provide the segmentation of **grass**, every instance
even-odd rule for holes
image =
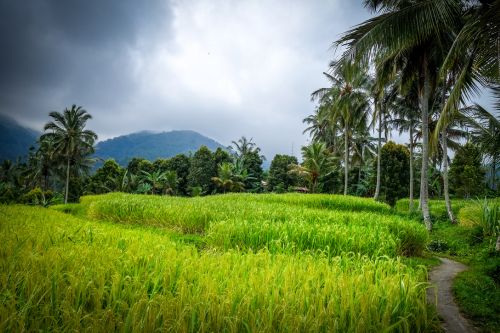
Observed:
[[[401,255],[419,255],[426,246],[427,233],[421,224],[396,216],[390,215],[388,206],[369,199],[354,199],[338,196],[316,195],[311,196],[294,194],[278,195],[223,195],[200,198],[184,198],[158,197],[114,193],[100,196],[83,197],[82,201],[90,218],[126,224],[137,224],[168,228],[182,233],[207,234],[207,244],[225,249],[233,248],[258,250],[266,248],[272,252],[320,251],[332,256],[347,252],[353,252],[376,257],[382,255],[394,256]],[[350,200],[354,201],[349,205],[343,205]],[[332,209],[335,207],[344,207],[344,209]]]
[[[444,200],[431,199],[429,202],[429,207],[431,219],[436,220],[446,220],[448,217],[446,208]],[[404,214],[409,214],[409,199],[399,199],[396,203],[394,208],[396,212]],[[472,200],[452,199],[452,210],[456,216],[462,208],[474,201]],[[414,200],[414,206],[416,210],[419,203],[418,198]]]
[[[99,211],[105,201],[120,204],[117,211],[130,213],[134,216],[126,220],[129,224],[93,221],[64,214],[56,210],[82,214],[79,209],[48,209],[20,206],[0,206],[0,331],[83,331],[268,332],[379,332],[383,331],[412,332],[430,331],[436,329],[436,316],[425,303],[426,269],[417,264],[406,265],[400,257],[381,256],[376,257],[348,252],[336,257],[299,251],[292,253],[272,252],[267,249],[255,251],[209,248],[202,251],[187,242],[178,240],[180,233],[173,234],[154,227],[153,221],[161,225],[165,219],[184,231],[182,221],[166,208],[180,213],[176,206],[197,208],[203,200],[186,201],[174,199],[165,203],[146,196],[162,213],[151,217],[149,207],[145,202],[131,200],[131,207],[119,202],[119,196],[104,196],[102,201],[95,197],[85,199],[82,209],[92,216],[105,216],[114,220],[109,210]],[[220,212],[214,208],[223,209],[226,198],[216,198],[187,222],[187,230],[211,221],[214,217],[239,214],[234,212]],[[134,226],[142,215],[148,222],[146,226]],[[256,216],[267,216],[271,213],[261,212]],[[275,203],[269,203],[268,210],[275,207]],[[257,204],[253,207],[265,209]]]
[[[491,227],[494,223],[486,223],[483,217],[484,207],[484,200],[452,201],[459,221],[458,225],[451,225],[447,219],[444,201],[431,200],[431,214],[436,218],[430,238],[428,247],[432,254],[447,257],[464,263],[469,266],[469,270],[458,275],[453,284],[453,289],[457,303],[464,314],[483,332],[497,332],[500,324],[500,256],[495,250],[496,237],[491,234]],[[399,212],[406,206],[408,200],[403,200],[399,203]],[[489,201],[491,207],[498,204],[500,199],[496,198]]]

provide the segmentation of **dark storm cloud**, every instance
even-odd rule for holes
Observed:
[[[32,0],[0,0],[0,113],[9,115],[23,124],[40,130],[52,110],[61,111],[72,104],[82,105],[95,117],[89,125],[102,139],[145,129],[154,130],[193,129],[226,144],[242,135],[254,138],[268,156],[281,152],[289,153],[293,144],[296,148],[305,143],[302,119],[315,109],[309,98],[310,92],[326,84],[322,75],[333,55],[330,45],[343,31],[369,17],[359,1],[333,0],[247,1],[233,0]]]
[[[29,1],[1,0],[0,5],[0,44],[2,48],[0,62],[0,112],[15,115],[21,115],[27,118],[38,113],[40,104],[57,96],[65,95],[82,101],[114,99],[133,88],[133,83],[126,69],[131,66],[127,51],[137,46],[142,35],[154,35],[157,29],[164,28],[170,19],[166,1],[146,1],[139,4],[134,0],[85,1],[71,0],[58,1],[52,0]]]

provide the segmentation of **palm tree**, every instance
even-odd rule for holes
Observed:
[[[391,120],[391,124],[397,129],[399,129],[399,133],[408,132],[409,134],[409,145],[410,159],[409,163],[410,173],[409,200],[409,207],[410,211],[414,211],[414,162],[415,164],[414,150],[416,143],[416,138],[415,134],[418,130],[419,115],[418,94],[415,82],[408,90],[404,96],[399,93],[389,106],[390,111],[395,115],[395,118]]]
[[[441,127],[441,122],[446,123],[446,118],[459,110],[460,104],[464,105],[471,95],[478,91],[479,86],[492,88],[498,105],[500,105],[500,22],[498,13],[500,13],[500,0],[461,0],[460,10],[457,14],[457,26],[455,38],[441,69],[441,74],[444,78],[449,71],[454,73],[449,97],[442,110],[442,119],[437,127]]]
[[[218,177],[212,177],[212,181],[214,182],[216,186],[222,189],[223,193],[226,193],[227,191],[242,192],[245,188],[244,182],[249,178],[249,176],[246,169],[243,169],[242,162],[240,159],[235,159],[234,163],[225,162],[218,166]]]
[[[497,166],[499,162],[500,154],[500,134],[500,119],[489,112],[485,108],[478,104],[476,104],[463,108],[461,111],[466,114],[470,124],[472,141],[479,146],[482,151],[486,156],[487,160],[490,164],[491,180],[490,186],[493,191],[497,190],[496,177],[497,179]]]
[[[378,66],[391,66],[399,71],[402,78],[402,86],[417,79],[419,103],[421,113],[422,141],[422,161],[420,199],[423,217],[428,230],[432,229],[428,203],[429,130],[428,126],[430,98],[433,94],[439,66],[442,62],[451,42],[450,26],[456,18],[459,7],[456,1],[444,0],[422,1],[392,0],[364,0],[365,6],[375,12],[379,12],[379,15],[366,21],[350,30],[335,43],[339,45],[344,45],[348,48],[343,57],[348,58],[354,58],[360,61],[367,61],[376,54],[380,62]]]
[[[330,66],[332,74],[328,77],[333,84],[331,88],[322,88],[312,93],[312,99],[318,99],[328,109],[331,123],[341,122],[344,135],[344,195],[347,195],[348,189],[349,157],[349,153],[350,145],[349,138],[352,134],[354,123],[359,121],[359,119],[365,119],[369,111],[368,98],[368,90],[370,82],[366,69],[360,64],[344,60],[337,62],[332,62]]]
[[[378,136],[377,147],[377,162],[376,185],[374,199],[378,200],[380,192],[381,182],[381,159],[382,137],[382,132],[385,132],[385,141],[387,141],[390,121],[389,106],[392,101],[397,97],[397,85],[395,84],[390,85],[389,82],[394,81],[394,76],[390,68],[385,67],[381,67],[377,68],[373,84],[371,84],[371,96],[373,100],[374,106],[372,121],[372,125],[374,128],[377,123]]]
[[[244,136],[243,136],[236,142],[237,141],[232,141],[232,145],[235,147],[231,146],[228,148],[235,153],[236,157],[240,159],[243,158],[249,154],[255,152],[260,153],[260,148],[256,146],[256,143],[252,142],[253,138],[248,139]]]
[[[226,191],[230,191],[233,186],[233,166],[230,162],[225,162],[218,166],[218,176],[216,177],[212,177],[212,181],[214,182],[216,186],[222,189],[223,193],[226,193]]]
[[[151,186],[150,191],[151,189],[151,194],[154,194],[160,192],[164,187],[167,179],[167,175],[166,172],[162,172],[161,170],[157,170],[152,172],[148,172],[143,170],[141,171],[142,175],[143,181]]]
[[[178,179],[176,171],[168,170],[164,172],[164,190],[165,194],[170,195],[175,195],[177,190],[178,183]]]
[[[303,119],[303,122],[309,126],[303,131],[303,134],[309,133],[313,142],[324,142],[327,147],[331,152],[335,152],[337,147],[336,146],[338,141],[339,127],[339,122],[333,122],[329,113],[331,109],[331,101],[327,101],[325,97],[316,109],[314,114],[310,115]]]
[[[80,106],[73,105],[70,109],[67,108],[61,113],[54,111],[48,114],[54,120],[44,125],[44,132],[50,131],[42,135],[41,140],[51,140],[53,143],[54,152],[65,159],[66,167],[65,196],[64,202],[67,203],[68,199],[69,189],[70,169],[72,165],[82,161],[93,152],[93,146],[97,136],[93,131],[85,129],[87,121],[93,117],[89,113]]]
[[[302,147],[302,151],[303,161],[302,165],[291,165],[289,172],[296,174],[307,179],[309,183],[311,192],[313,193],[317,192],[319,180],[324,176],[326,176],[333,171],[333,160],[324,143],[314,142],[307,146]]]

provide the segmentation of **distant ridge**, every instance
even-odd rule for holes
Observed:
[[[29,152],[29,148],[35,145],[40,133],[32,129],[19,125],[16,121],[5,115],[0,115],[0,161],[7,160],[15,161],[19,158],[25,159]]]
[[[168,158],[182,153],[187,154],[197,151],[203,144],[213,151],[219,147],[226,148],[216,141],[192,130],[173,130],[175,131],[161,132],[143,131],[117,137],[100,142],[96,146],[96,151],[95,156],[105,160],[111,158],[115,159],[121,166],[126,166],[131,159],[135,157],[140,157],[153,161],[159,158]]]

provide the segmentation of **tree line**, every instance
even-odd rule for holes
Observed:
[[[500,0],[477,1],[443,0],[424,1],[382,0],[365,0],[364,4],[375,16],[347,31],[333,45],[345,49],[340,57],[332,61],[324,74],[330,85],[312,92],[311,99],[318,102],[316,112],[304,119],[313,141],[308,153],[318,157],[318,162],[310,163],[316,170],[315,179],[328,178],[332,159],[343,168],[343,193],[372,194],[377,201],[383,194],[383,163],[382,144],[387,141],[389,131],[394,129],[408,133],[409,164],[408,168],[409,178],[408,193],[411,209],[418,209],[413,197],[419,196],[418,206],[427,228],[432,229],[429,211],[428,198],[437,193],[445,198],[449,219],[455,223],[450,198],[450,191],[467,195],[479,194],[485,191],[470,191],[472,184],[481,187],[482,178],[477,168],[463,168],[468,171],[459,176],[470,179],[450,182],[450,177],[459,175],[449,167],[449,149],[456,152],[471,151],[476,166],[478,159],[489,164],[489,191],[499,193],[496,182],[500,143],[500,120],[481,105],[469,102],[482,89],[492,89],[497,112],[500,104],[500,73],[498,48],[500,44]],[[374,193],[370,193],[365,185],[370,177],[371,163],[376,164]],[[357,180],[351,175],[354,168],[358,174]],[[376,131],[376,137],[371,136],[372,130]]]
[[[112,159],[107,160],[92,173],[92,165],[97,162],[92,156],[97,135],[93,131],[86,129],[87,121],[93,117],[82,108],[74,105],[61,113],[52,112],[48,115],[53,119],[44,126],[45,133],[40,136],[37,149],[32,148],[25,162],[13,163],[7,160],[2,163],[0,171],[0,201],[47,205],[60,202],[76,202],[81,195],[100,194],[116,191],[141,194],[160,195],[194,196],[234,192],[248,192],[252,193],[273,192],[280,193],[294,191],[316,193],[341,193],[362,196],[375,195],[376,183],[380,181],[379,198],[393,205],[397,199],[407,197],[410,184],[411,163],[418,165],[422,162],[420,154],[412,154],[408,147],[389,141],[380,148],[381,164],[377,163],[376,151],[369,141],[354,144],[347,181],[348,189],[341,180],[345,169],[339,156],[341,151],[326,141],[332,137],[315,133],[313,143],[302,148],[302,164],[293,156],[279,154],[273,157],[269,171],[264,171],[262,166],[264,158],[259,147],[250,139],[242,137],[226,149],[211,151],[204,145],[192,154],[179,154],[173,157],[151,161],[138,157],[133,159],[123,167]],[[484,155],[479,145],[469,143],[458,149],[450,168],[451,193],[464,198],[487,194],[494,195],[494,191],[485,184]],[[437,165],[431,164],[430,192],[433,197],[441,197],[443,193],[443,172]],[[316,131],[310,127],[305,131]],[[360,137],[354,130],[355,138]]]

